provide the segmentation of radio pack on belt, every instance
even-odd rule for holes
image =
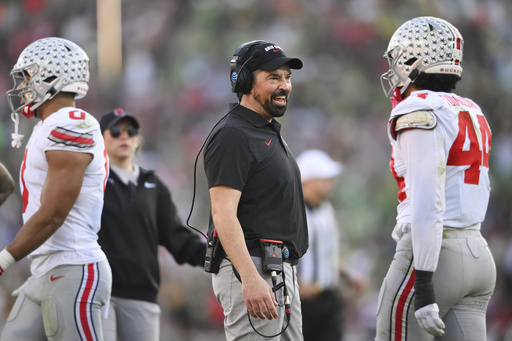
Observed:
[[[220,263],[223,249],[216,231],[214,228],[212,235],[208,235],[208,239],[206,245],[206,253],[204,267],[205,272],[217,274],[219,271]]]
[[[262,265],[264,273],[271,273],[272,271],[281,272],[283,269],[283,246],[284,246],[282,241],[266,239],[260,239],[260,242],[262,250]]]

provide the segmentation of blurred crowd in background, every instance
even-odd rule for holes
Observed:
[[[395,221],[397,188],[388,166],[390,146],[385,132],[391,104],[384,96],[379,77],[389,68],[382,56],[394,31],[405,21],[418,16],[437,16],[449,21],[457,27],[464,38],[464,74],[455,92],[477,101],[487,116],[493,135],[490,169],[492,190],[488,213],[482,229],[497,263],[498,282],[488,310],[488,341],[512,340],[512,75],[512,1],[506,0],[122,0],[122,72],[107,82],[98,81],[96,1],[36,0],[3,0],[0,4],[0,158],[17,180],[24,149],[11,149],[12,123],[5,93],[14,85],[9,74],[23,48],[36,39],[51,36],[63,37],[80,45],[90,57],[91,76],[89,94],[76,105],[97,117],[115,107],[122,107],[141,120],[144,145],[137,162],[144,167],[154,169],[170,188],[183,220],[202,232],[206,231],[209,213],[208,193],[200,156],[196,166],[195,161],[202,144],[212,127],[227,111],[228,103],[237,101],[229,85],[229,63],[234,50],[244,42],[260,39],[278,44],[290,56],[301,57],[305,67],[292,73],[293,89],[287,114],[281,119],[283,136],[295,155],[309,148],[322,149],[345,165],[332,201],[339,215],[343,244],[340,260],[352,279],[343,290],[347,303],[344,319],[344,340],[373,340],[378,290],[393,254],[395,244],[390,235]],[[166,252],[162,252],[162,287],[160,298],[163,311],[162,340],[223,340],[222,313],[213,296],[210,276],[201,269],[177,265]],[[21,225],[21,197],[17,190],[0,209],[0,249],[7,245]],[[0,278],[0,329],[12,303],[10,294],[28,275],[27,262],[21,261]],[[36,120],[29,121],[22,117],[20,131],[25,135],[24,146]]]

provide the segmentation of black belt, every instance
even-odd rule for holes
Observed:
[[[254,257],[258,257],[261,258],[261,248],[253,248],[248,250],[250,255]],[[283,258],[283,261],[289,263],[293,266],[297,265],[299,260],[300,259],[291,256],[287,258]],[[222,250],[223,256],[223,257],[227,257],[227,255],[224,250]]]
[[[283,261],[289,263],[293,266],[298,264],[299,259],[291,256],[291,254],[288,258],[284,258],[283,256]],[[256,257],[261,257],[261,248],[254,248],[248,250],[250,255]]]

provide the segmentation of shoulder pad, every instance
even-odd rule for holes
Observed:
[[[427,129],[427,130],[435,128],[437,124],[437,119],[433,112],[429,111],[417,111],[407,114],[406,114],[397,118],[395,127],[395,131],[399,131],[401,130],[414,128]]]
[[[396,135],[399,131],[409,129],[423,129],[430,130],[435,128],[437,124],[437,118],[432,111],[416,111],[398,117],[394,119],[392,126],[392,135],[396,140]]]

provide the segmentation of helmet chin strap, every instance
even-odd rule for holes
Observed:
[[[11,144],[12,148],[20,148],[21,146],[21,141],[23,138],[25,136],[18,133],[19,121],[19,115],[15,112],[11,113],[11,118],[14,123],[15,129],[14,133],[11,135],[12,139],[12,140]]]
[[[395,87],[393,91],[393,96],[389,99],[391,100],[393,109],[405,98],[403,96],[406,91],[411,83],[413,83],[420,73],[417,67],[417,65],[421,62],[422,58],[421,58],[417,60],[416,60],[414,64],[412,66],[413,70],[410,72],[408,77],[403,86],[399,88]]]
[[[11,114],[11,119],[14,123],[14,132],[11,136],[12,140],[11,144],[12,148],[21,148],[21,140],[23,139],[24,135],[18,133],[20,119],[19,121],[19,114],[16,112],[11,113]],[[36,117],[36,107],[40,106],[41,102],[36,104],[30,103],[22,107],[21,112],[25,118],[29,119]]]
[[[32,118],[36,117],[36,112],[35,110],[39,105],[31,103],[24,106],[23,107],[21,111],[22,115],[28,119],[32,119]]]
[[[11,114],[11,119],[14,123],[14,132],[11,136],[12,140],[11,144],[12,148],[21,148],[21,140],[23,139],[24,135],[18,133],[20,118],[19,120],[19,115],[16,111]],[[36,115],[36,108],[40,106],[43,103],[41,102],[34,104],[35,103],[30,103],[22,107],[21,112],[26,119],[33,119]]]
[[[411,83],[411,78],[408,78],[402,87],[395,87],[393,91],[393,95],[390,99],[392,103],[392,107],[393,109],[404,99],[403,95]],[[418,70],[413,70],[416,71]]]
[[[390,98],[390,100],[392,104],[392,109],[394,109],[402,100],[402,95],[400,89],[397,87],[396,86],[393,90],[393,94]]]

